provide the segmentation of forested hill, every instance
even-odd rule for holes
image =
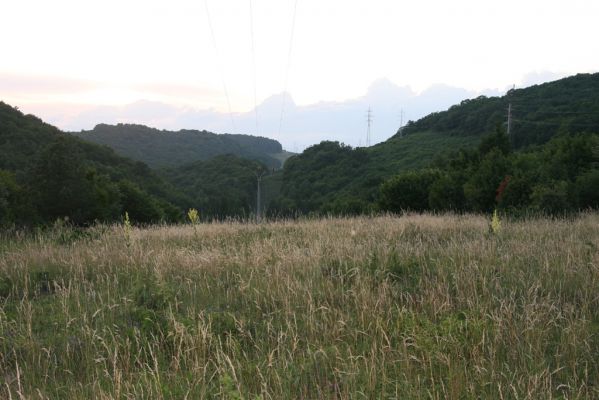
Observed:
[[[194,207],[201,211],[202,216],[210,218],[231,216],[242,217],[255,213],[256,201],[256,174],[268,171],[264,165],[254,160],[249,160],[228,154],[217,156],[208,160],[197,161],[180,167],[166,169],[161,172],[164,177],[177,188],[193,199]]]
[[[568,78],[523,89],[509,91],[505,96],[489,98],[483,97],[465,101],[443,112],[434,113],[415,122],[410,122],[402,131],[386,141],[370,148],[352,148],[336,142],[323,142],[288,160],[283,171],[281,194],[273,204],[275,212],[301,211],[340,212],[361,212],[369,210],[378,203],[379,187],[386,180],[405,171],[427,167],[437,158],[439,168],[444,168],[442,160],[447,160],[447,153],[456,153],[463,148],[475,149],[485,135],[494,133],[498,128],[505,130],[509,103],[512,107],[511,147],[517,150],[532,149],[545,143],[555,136],[570,135],[588,132],[599,133],[599,74],[580,74]]]
[[[514,147],[518,148],[529,145],[545,143],[556,134],[589,131],[597,131],[599,127],[599,73],[593,74],[580,74],[555,81],[522,89],[510,90],[505,96],[488,98],[483,96],[470,100],[466,100],[444,112],[433,113],[415,122],[411,122],[401,131],[404,136],[426,131],[456,136],[480,135],[493,132],[497,125],[503,125],[507,123],[508,108],[511,104],[512,121],[511,126],[511,140]]]
[[[141,125],[125,124],[112,125],[100,124],[90,131],[73,132],[72,134],[89,141],[111,147],[119,154],[145,163],[152,167],[174,167],[201,160],[206,160],[218,155],[231,154],[244,158],[259,161],[270,167],[279,168],[281,164],[280,157],[284,154],[281,144],[276,140],[248,135],[232,134],[217,134],[205,131],[189,130],[172,131],[160,130]]]
[[[106,221],[119,220],[127,210],[135,222],[157,222],[163,220],[176,220],[183,215],[182,210],[189,205],[189,200],[169,184],[164,181],[145,164],[120,157],[110,148],[89,143],[67,134],[31,115],[25,115],[15,108],[0,101],[0,225],[13,224],[34,224],[54,221],[67,216],[77,224],[91,223],[95,220]]]

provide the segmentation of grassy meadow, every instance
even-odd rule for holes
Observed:
[[[121,226],[99,226],[83,231],[65,227],[29,235],[6,234],[0,242],[0,393],[2,399],[349,399],[582,399],[599,398],[599,215],[587,213],[573,219],[503,221],[499,235],[489,234],[489,219],[481,216],[417,215],[270,222],[259,225],[238,222],[125,229]]]

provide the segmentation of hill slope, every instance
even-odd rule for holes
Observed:
[[[202,217],[217,218],[236,216],[248,216],[256,212],[256,173],[266,171],[265,166],[257,161],[245,159],[230,154],[217,156],[208,160],[198,161],[175,168],[162,170],[163,177],[191,198],[194,206],[199,210]]]
[[[112,125],[100,124],[90,131],[73,132],[72,134],[89,141],[111,147],[119,154],[145,163],[152,167],[174,167],[201,160],[206,160],[218,155],[231,154],[248,159],[257,160],[270,167],[279,168],[282,164],[279,157],[286,155],[279,142],[267,138],[236,134],[216,134],[205,131],[190,130],[170,131],[154,129],[141,125],[124,124]]]
[[[497,125],[504,125],[507,120],[508,108],[511,103],[512,117],[511,132],[513,145],[518,148],[533,144],[542,144],[558,133],[567,133],[598,130],[599,124],[599,73],[593,74],[580,74],[555,81],[522,89],[510,90],[505,96],[488,98],[483,96],[475,99],[466,100],[444,112],[433,113],[415,122],[410,122],[401,133],[405,135],[429,131],[455,136],[481,135],[493,131]]]
[[[503,97],[481,98],[466,100],[444,112],[434,113],[418,121],[409,123],[403,130],[401,136],[397,134],[388,140],[370,148],[353,148],[334,142],[324,142],[308,149],[302,154],[289,159],[284,167],[281,194],[273,206],[276,210],[322,211],[340,211],[361,212],[367,210],[377,199],[379,186],[384,180],[403,171],[425,167],[435,159],[461,148],[476,146],[484,135],[491,133],[506,121],[508,105],[512,104],[512,147],[517,148],[543,144],[556,135],[584,132],[599,132],[599,74],[582,74],[525,89],[513,90]]]
[[[121,157],[107,147],[89,143],[67,134],[31,115],[24,115],[17,109],[0,101],[0,170],[4,171],[4,178],[0,183],[0,223],[13,221],[16,216],[8,217],[11,212],[10,204],[16,205],[15,193],[22,193],[21,200],[31,202],[31,208],[26,212],[36,212],[36,217],[42,220],[52,220],[58,217],[69,216],[77,222],[88,222],[94,219],[108,220],[119,218],[124,211],[129,211],[134,219],[139,210],[137,221],[156,221],[168,215],[170,220],[177,217],[188,203],[188,199],[158,176],[144,164]]]

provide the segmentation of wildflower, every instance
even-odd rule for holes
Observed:
[[[191,223],[195,226],[199,221],[199,214],[197,210],[193,208],[192,208],[188,211],[187,215]]]
[[[126,246],[129,247],[131,246],[131,233],[132,229],[131,222],[128,213],[129,212],[125,212],[123,225],[123,229],[124,233]]]
[[[501,231],[501,224],[497,211],[497,209],[495,209],[492,217],[491,224],[491,232],[496,235]]]

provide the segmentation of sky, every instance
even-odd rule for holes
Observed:
[[[2,0],[0,68],[0,100],[35,114],[64,129],[91,129],[96,123],[135,122],[171,129],[212,129],[216,131],[255,134],[280,139],[286,147],[304,146],[326,139],[342,139],[353,145],[364,144],[365,114],[370,102],[380,105],[374,109],[375,143],[393,135],[399,126],[401,109],[410,120],[448,107],[464,98],[483,94],[500,95],[513,86],[522,87],[578,73],[599,71],[599,2],[592,0],[506,0],[498,2],[467,0],[441,1],[359,0],[52,0]],[[349,115],[331,112],[331,107],[351,112],[353,124],[342,123],[337,119]]]

